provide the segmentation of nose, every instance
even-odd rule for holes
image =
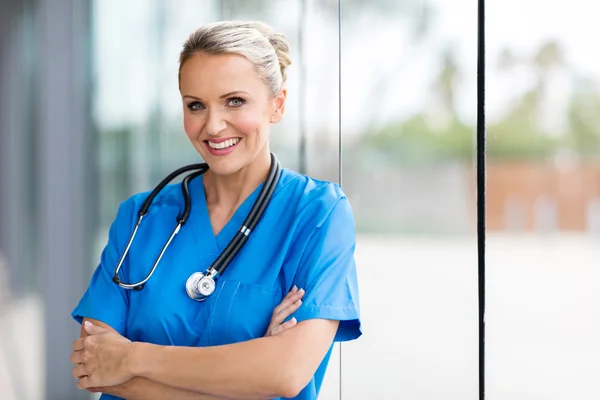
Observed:
[[[212,136],[217,136],[221,132],[227,128],[227,124],[219,112],[215,111],[209,111],[208,114],[206,126],[206,131],[207,135]]]

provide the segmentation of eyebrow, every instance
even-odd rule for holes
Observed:
[[[239,91],[233,91],[225,94],[221,96],[220,95],[220,100],[221,99],[237,94],[248,94],[247,92],[241,91],[237,90]]]
[[[248,94],[247,92],[241,91],[237,90],[239,91],[233,91],[220,96],[220,97],[218,98],[223,99],[236,94]],[[194,99],[200,101],[202,101],[202,99],[198,97],[191,95],[187,95],[187,94],[182,97],[184,98],[189,98]]]

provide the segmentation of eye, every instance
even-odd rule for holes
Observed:
[[[198,111],[205,108],[203,104],[197,101],[195,101],[190,103],[186,106],[192,111]]]
[[[233,97],[229,99],[228,100],[228,105],[235,108],[235,107],[239,107],[245,104],[245,100],[239,97]]]

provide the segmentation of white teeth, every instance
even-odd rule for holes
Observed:
[[[214,149],[224,149],[232,146],[238,143],[240,141],[239,137],[234,139],[230,139],[219,143],[214,143],[210,141],[208,141],[209,146]]]

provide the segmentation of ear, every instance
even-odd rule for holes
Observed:
[[[279,122],[282,120],[285,110],[285,103],[287,95],[287,89],[283,88],[278,95],[274,98],[274,109],[271,118],[270,122],[274,124]]]

